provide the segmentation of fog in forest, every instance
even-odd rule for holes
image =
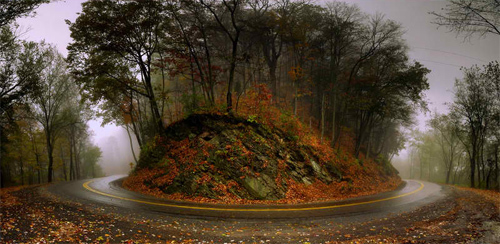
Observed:
[[[383,142],[381,135],[387,132],[386,144],[400,136],[406,138],[404,146],[393,144],[381,147],[384,154],[392,163],[402,178],[412,178],[433,181],[466,184],[474,173],[469,166],[469,158],[464,151],[471,150],[467,142],[468,128],[466,123],[454,123],[467,121],[463,118],[455,119],[448,106],[455,101],[455,79],[463,80],[465,73],[483,75],[487,74],[486,70],[463,70],[463,68],[480,67],[500,58],[499,35],[473,36],[467,39],[434,24],[436,16],[428,13],[441,9],[446,6],[446,1],[428,1],[408,0],[402,1],[382,0],[376,1],[348,0],[347,5],[356,5],[360,12],[375,16],[380,12],[380,17],[398,24],[398,37],[405,41],[401,43],[409,62],[418,62],[431,72],[425,74],[430,88],[422,92],[422,99],[427,105],[427,109],[414,110],[413,124],[401,126],[399,121],[394,124],[391,130],[378,128],[379,134],[373,134],[374,143],[359,143],[357,151],[369,151],[368,147],[376,147]],[[40,6],[35,17],[30,16],[16,20],[22,30],[27,30],[22,39],[38,42],[44,41],[53,44],[63,57],[68,55],[67,45],[75,41],[70,36],[70,31],[65,20],[74,23],[82,9],[81,4],[84,0],[60,1]],[[102,128],[100,118],[95,117],[88,124],[89,129],[93,131],[91,140],[99,147],[102,153],[99,163],[106,175],[130,173],[130,163],[135,162],[127,130],[112,124],[107,124]],[[338,137],[342,127],[355,128],[356,123],[346,122],[340,127],[339,117],[332,116],[332,111],[340,114],[337,101],[337,92],[309,87],[312,95],[302,96],[298,115],[319,129],[321,123],[326,124],[325,136],[331,135],[332,124],[339,122],[333,130]],[[479,147],[473,149],[477,153],[478,169],[477,181],[486,186],[499,185],[492,180],[498,177],[498,157],[500,150],[495,150],[500,143],[495,134],[496,128],[487,127]],[[186,92],[175,87],[169,94],[170,112],[164,114],[171,121],[179,120]],[[286,86],[292,80],[282,78],[289,76],[290,64],[283,55],[278,74],[281,80],[283,90],[281,94],[287,106],[292,106],[296,100],[287,95],[295,85]],[[140,151],[135,141],[136,135],[131,131],[136,156],[138,159]],[[459,138],[449,145],[440,142],[447,137]],[[317,0],[317,4],[323,6],[334,1],[326,0]],[[497,94],[492,93],[485,98],[496,102]],[[427,124],[432,118],[439,122],[432,128]],[[454,124],[459,124],[460,134],[451,129]],[[452,147],[451,153],[441,153],[448,147]],[[359,137],[361,141],[373,135]],[[325,121],[321,122],[323,112],[326,116]],[[266,82],[260,76],[260,72],[258,82]],[[317,71],[311,72],[309,76],[314,77]],[[256,54],[261,53],[256,49],[251,53]],[[357,115],[352,110],[346,114]],[[321,103],[319,98],[324,98],[325,102]],[[398,150],[389,150],[388,147],[393,147]],[[467,94],[465,84],[463,94]],[[224,94],[215,94],[221,98]],[[496,107],[489,110],[496,112]],[[192,83],[186,83],[186,88]],[[491,68],[497,67],[492,64]]]
[[[106,176],[118,174],[128,174],[131,169],[130,163],[134,163],[135,166],[135,161],[131,150],[130,143],[126,130],[120,127],[113,127],[113,133],[107,133],[104,135],[95,134],[96,139],[95,143],[101,148],[102,152],[102,157],[99,163],[101,165],[102,169]],[[136,140],[132,137],[134,147],[137,157],[139,156],[139,147],[137,144]]]

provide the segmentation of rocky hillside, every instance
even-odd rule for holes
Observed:
[[[273,200],[277,203],[283,203],[340,199],[351,196],[365,195],[396,188],[401,182],[394,168],[389,164],[382,164],[369,160],[356,160],[348,153],[338,152],[310,137],[300,137],[295,133],[271,126],[257,123],[252,120],[219,114],[195,114],[166,128],[166,137],[157,139],[142,150],[139,162],[135,170],[125,182],[124,186],[132,190],[172,199],[191,200],[208,202],[241,203],[260,202],[254,200]]]

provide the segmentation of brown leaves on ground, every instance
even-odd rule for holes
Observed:
[[[465,190],[473,192],[487,199],[492,202],[500,209],[500,192],[491,190],[487,190],[477,189],[465,187],[456,187],[462,190]]]
[[[218,198],[210,198],[199,196],[191,196],[181,193],[165,194],[158,188],[149,186],[143,183],[152,179],[150,177],[162,169],[141,169],[135,174],[129,177],[124,181],[123,186],[128,189],[134,191],[164,199],[202,203],[229,204],[290,204],[314,202],[335,201],[362,196],[371,195],[394,190],[402,183],[399,177],[389,177],[385,180],[378,179],[364,180],[361,176],[352,183],[346,181],[334,182],[330,184],[326,184],[318,180],[309,185],[303,184],[290,179],[287,182],[288,190],[285,198],[277,200],[259,200],[243,199],[236,196],[228,190],[232,188],[242,188],[235,180],[231,181],[226,185],[215,182],[211,182],[217,186],[213,189],[220,194]],[[201,179],[201,183],[206,183],[211,178]]]
[[[166,130],[166,137],[157,137],[142,153],[137,168],[124,183],[124,188],[167,199],[226,204],[280,204],[313,202],[339,200],[394,190],[401,182],[394,168],[382,159],[367,158],[361,153],[358,158],[354,157],[352,145],[348,144],[332,148],[329,141],[319,139],[314,130],[300,122],[296,117],[284,114],[274,108],[259,109],[260,103],[267,100],[265,94],[263,100],[255,99],[247,102],[256,102],[254,109],[232,116],[215,113],[196,113],[185,119],[172,124]],[[257,87],[255,95],[268,93],[264,87]],[[354,141],[351,134],[346,132],[343,137]],[[268,199],[266,202],[253,199]]]
[[[26,186],[16,186],[14,187],[0,188],[0,208],[9,207],[15,205],[20,204],[17,198],[11,195],[10,193],[13,192],[18,191],[22,189],[28,187]]]
[[[316,158],[321,165],[332,164],[341,171],[342,179],[337,179],[329,184],[316,180],[310,184],[299,183],[287,177],[287,167],[284,160],[278,159],[277,174],[275,178],[276,186],[286,182],[286,197],[278,200],[259,200],[243,199],[236,196],[231,192],[243,190],[243,186],[239,183],[246,177],[259,177],[260,173],[248,169],[255,164],[253,162],[240,170],[244,175],[238,178],[221,183],[209,175],[201,172],[200,167],[209,168],[213,175],[220,174],[221,169],[206,161],[206,152],[209,143],[204,143],[200,150],[194,150],[196,141],[183,140],[178,142],[172,141],[167,144],[167,153],[160,167],[144,168],[137,170],[124,181],[123,186],[127,189],[160,198],[203,203],[232,204],[287,204],[313,202],[332,201],[375,194],[395,190],[402,182],[397,174],[387,173],[382,173],[382,165],[370,158],[366,159],[362,154],[359,160],[352,155],[341,150],[336,152],[328,145],[320,142],[315,136],[309,135],[307,144],[312,147]],[[163,189],[173,183],[174,179],[183,172],[191,175],[196,174],[201,177],[195,180],[198,186],[205,185],[212,185],[215,195],[210,197],[191,195],[180,192],[165,194]],[[249,154],[240,139],[233,141],[234,145],[226,145],[226,148],[240,148],[243,155]],[[266,163],[256,163],[264,168]],[[182,157],[174,161],[175,157]]]
[[[485,223],[492,222],[500,224],[499,210],[496,206],[498,193],[471,189],[461,189],[449,187],[445,190],[448,196],[444,199],[408,213],[403,213],[364,222],[348,222],[333,218],[324,218],[300,220],[232,220],[183,218],[157,214],[145,215],[139,211],[133,211],[101,205],[71,203],[49,196],[37,188],[22,189],[18,191],[9,190],[9,194],[16,198],[18,204],[4,205],[0,209],[0,217],[2,224],[0,231],[0,242],[5,243],[129,243],[499,243],[500,239],[494,239]]]
[[[495,206],[500,200],[498,192],[458,187],[451,187],[450,196],[443,200],[423,207],[413,212],[402,214],[396,217],[382,219],[364,223],[358,226],[352,236],[346,240],[334,241],[329,243],[345,243],[349,241],[351,243],[500,243],[500,233],[495,233],[490,226],[498,226],[495,228],[500,228],[500,209]]]
[[[2,200],[0,210],[0,243],[118,243],[138,243],[165,242],[170,243],[172,239],[158,238],[162,233],[159,229],[154,233],[145,225],[137,225],[109,215],[103,212],[104,209],[96,208],[88,209],[80,204],[62,202],[52,197],[44,196],[39,188],[27,187],[16,187],[12,188],[1,189]]]

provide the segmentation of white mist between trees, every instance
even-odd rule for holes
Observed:
[[[100,164],[103,170],[106,175],[127,174],[131,171],[130,163],[135,163],[130,147],[130,142],[126,131],[122,127],[107,126],[104,128],[97,128],[90,125],[93,130],[103,131],[105,135],[96,132],[95,141],[102,151],[102,156],[100,160]],[[139,147],[134,137],[132,137],[135,152],[140,152]]]

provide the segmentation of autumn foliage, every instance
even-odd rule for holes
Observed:
[[[139,163],[135,171],[123,182],[126,188],[143,193],[169,199],[231,204],[252,203],[294,203],[335,200],[393,190],[401,183],[396,171],[388,164],[361,156],[358,160],[345,148],[334,149],[326,143],[322,143],[311,129],[303,124],[295,117],[287,114],[272,105],[270,92],[265,85],[257,85],[241,99],[237,114],[230,115],[215,111],[201,111],[173,124],[166,129],[166,137],[157,137],[155,141],[142,150]]]

